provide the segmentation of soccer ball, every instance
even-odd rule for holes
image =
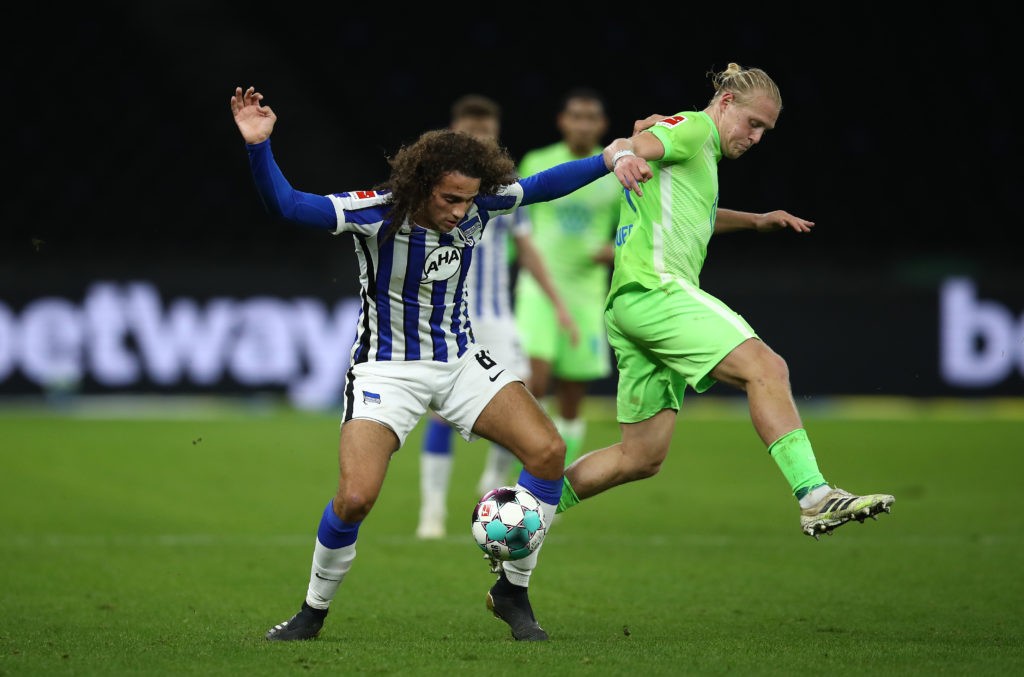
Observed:
[[[517,560],[526,557],[539,548],[547,531],[540,502],[532,493],[521,487],[503,486],[489,491],[482,496],[473,510],[472,519],[472,533],[479,547],[491,558],[501,561]]]

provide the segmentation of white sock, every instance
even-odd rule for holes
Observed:
[[[420,453],[420,467],[421,515],[439,515],[443,521],[446,512],[447,497],[453,462],[453,454]]]
[[[586,428],[586,419],[579,417],[572,419],[566,419],[559,417],[555,417],[554,422],[558,431],[563,438],[575,438],[580,439],[584,436]]]
[[[543,546],[543,541],[540,547],[524,559],[503,562],[503,567],[506,577],[512,584],[528,588],[530,577],[537,564],[539,553]],[[555,518],[556,505],[541,502],[544,522],[549,532]],[[548,534],[544,536],[546,541]]]
[[[478,494],[482,494],[491,489],[501,486],[506,486],[510,481],[509,474],[513,463],[516,459],[514,455],[504,447],[492,443],[489,448],[485,466],[478,485]]]
[[[822,500],[832,489],[832,487],[826,484],[811,490],[798,501],[802,510],[810,507]]]
[[[322,609],[327,609],[337,592],[345,576],[351,567],[356,555],[355,543],[336,549],[327,548],[317,539],[315,545],[309,585],[306,598],[306,603],[313,608]]]

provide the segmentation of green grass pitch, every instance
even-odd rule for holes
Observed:
[[[546,643],[515,643],[504,624],[488,615],[483,598],[493,579],[470,534],[469,523],[486,442],[457,444],[446,540],[417,542],[419,427],[394,458],[380,500],[361,530],[356,561],[317,640],[274,644],[262,639],[267,628],[293,614],[304,596],[317,520],[336,484],[338,416],[270,408],[250,413],[216,406],[157,417],[2,410],[0,418],[0,675],[291,675],[305,673],[357,675],[772,675],[857,673],[878,675],[1019,674],[1024,670],[1024,494],[1024,416],[1017,406],[900,403],[805,410],[805,423],[827,480],[856,493],[887,492],[897,496],[892,514],[844,527],[817,542],[799,532],[796,504],[741,408],[694,403],[680,414],[672,450],[659,476],[602,494],[559,516],[548,537],[530,590],[534,609],[552,639]],[[602,408],[587,430],[589,448],[615,443],[619,430]]]

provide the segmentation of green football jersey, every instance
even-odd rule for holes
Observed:
[[[531,236],[547,267],[556,287],[570,304],[576,299],[604,298],[608,287],[608,269],[606,265],[594,262],[592,257],[612,241],[619,216],[619,201],[623,191],[615,176],[611,173],[569,194],[555,200],[533,204],[526,207],[532,226]],[[563,141],[527,152],[519,164],[519,175],[526,177],[559,164],[578,159]],[[529,274],[520,276],[520,284],[537,285]],[[594,147],[592,154],[601,154],[602,147]]]
[[[616,236],[614,271],[608,297],[609,303],[624,285],[636,282],[646,288],[654,288],[673,279],[681,278],[696,286],[706,257],[708,243],[713,232],[719,195],[717,167],[722,155],[718,131],[710,117],[704,112],[684,111],[660,121],[648,129],[664,144],[665,154],[661,160],[649,162],[654,176],[642,185],[643,197],[630,193],[622,193],[619,225]]]

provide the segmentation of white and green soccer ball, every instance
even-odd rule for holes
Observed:
[[[517,560],[526,557],[539,548],[547,531],[540,502],[531,492],[521,487],[503,486],[489,491],[482,496],[473,510],[472,519],[472,533],[481,550],[492,558],[501,561]]]

